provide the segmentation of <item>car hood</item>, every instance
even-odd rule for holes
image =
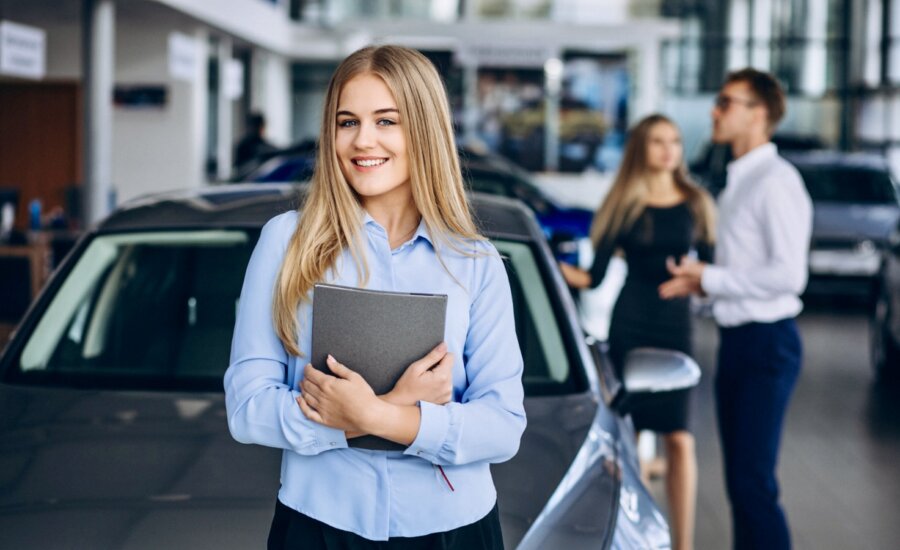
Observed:
[[[280,450],[236,443],[227,431],[223,394],[171,394],[52,389],[0,385],[0,530],[0,548],[82,547],[87,548],[244,548],[261,546],[267,533],[279,484]],[[598,407],[589,393],[575,396],[526,399],[529,424],[517,456],[511,461],[493,467],[499,498],[504,534],[508,547],[517,544],[553,493],[583,443]]]
[[[878,241],[886,239],[900,216],[900,207],[893,205],[881,205],[825,202],[815,202],[814,208],[813,239],[846,240],[868,239]]]

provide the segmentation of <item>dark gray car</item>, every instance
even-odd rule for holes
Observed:
[[[0,360],[0,548],[250,548],[263,546],[277,495],[281,450],[237,444],[227,431],[222,383],[244,270],[263,223],[274,215],[296,207],[297,188],[283,184],[222,187],[146,198],[128,204],[82,238],[25,317]],[[606,404],[624,402],[599,345],[585,342],[572,302],[534,215],[517,201],[479,196],[472,199],[481,228],[505,256],[513,294],[517,331],[525,362],[524,380],[528,425],[517,457],[494,468],[505,540],[509,548],[669,548],[668,526],[639,480],[631,424]],[[653,356],[636,378],[644,390],[661,389],[653,384]]]
[[[881,254],[890,232],[900,217],[897,192],[885,159],[876,155],[840,153],[829,151],[787,154],[788,160],[794,164],[801,173],[814,205],[814,220],[809,260],[810,281],[808,291],[812,293],[837,293],[870,296],[879,267]]]

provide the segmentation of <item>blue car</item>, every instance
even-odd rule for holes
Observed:
[[[480,153],[462,147],[459,152],[463,176],[472,191],[522,200],[534,213],[558,260],[578,266],[578,240],[588,237],[594,213],[589,210],[562,206],[544,193],[533,181],[529,173],[502,157]],[[270,158],[251,171],[239,177],[239,181],[258,183],[298,182],[307,181],[312,175],[315,163],[315,145],[311,142],[305,142],[293,148]]]

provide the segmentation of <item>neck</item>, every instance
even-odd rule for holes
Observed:
[[[392,246],[411,237],[419,223],[421,216],[410,196],[407,201],[394,203],[368,201],[362,205],[372,218],[386,230],[390,242]]]
[[[662,194],[668,194],[675,190],[675,180],[672,172],[667,170],[660,170],[647,172],[645,179],[647,183],[649,192],[651,195]]]
[[[732,152],[734,159],[738,159],[754,149],[770,141],[769,136],[763,132],[753,132],[739,138],[732,142],[731,145]]]

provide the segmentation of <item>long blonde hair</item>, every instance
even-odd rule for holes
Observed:
[[[309,292],[335,264],[343,249],[348,248],[357,267],[359,286],[365,286],[369,275],[363,246],[359,238],[362,222],[362,210],[358,197],[341,171],[335,147],[335,133],[340,96],[344,85],[356,76],[373,73],[384,81],[397,103],[407,146],[413,200],[434,242],[439,262],[442,244],[466,255],[464,241],[485,240],[476,229],[464,190],[446,92],[441,79],[431,62],[419,52],[407,47],[384,45],[366,47],[350,55],[339,65],[331,79],[326,95],[315,169],[307,198],[300,208],[302,215],[288,246],[276,283],[273,301],[273,317],[276,333],[287,351],[294,356],[302,355],[297,344],[298,324],[296,313],[300,303],[308,299]]]
[[[618,235],[629,230],[646,208],[649,189],[645,178],[647,169],[647,151],[650,131],[658,124],[668,124],[677,129],[673,121],[662,114],[653,114],[644,118],[630,130],[619,171],[609,192],[594,216],[590,232],[591,239],[595,246],[613,243]],[[713,245],[715,239],[715,211],[713,202],[709,194],[690,180],[683,162],[673,173],[675,185],[684,196],[692,212],[695,226],[695,238]]]

